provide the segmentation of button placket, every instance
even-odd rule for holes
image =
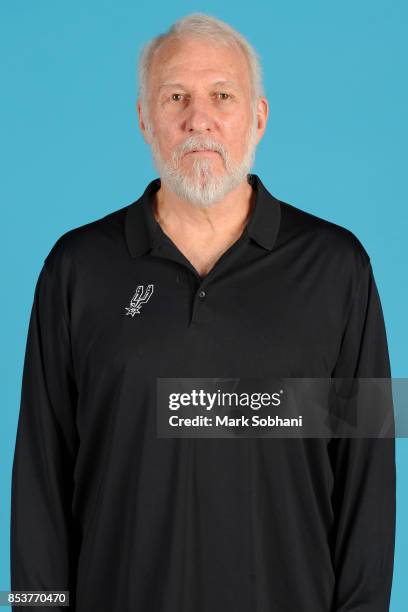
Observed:
[[[208,290],[205,286],[205,289],[202,285],[195,288],[196,289],[192,307],[191,323],[207,323],[211,321],[213,317],[213,314],[208,306],[207,299],[208,301]]]

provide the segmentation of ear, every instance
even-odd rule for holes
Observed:
[[[138,121],[139,127],[142,133],[144,140],[147,144],[151,144],[151,137],[150,133],[146,128],[145,122],[144,121],[140,99],[138,99],[136,104],[136,108],[138,117]]]
[[[265,131],[269,112],[269,106],[266,96],[261,96],[258,102],[257,109],[257,130],[258,134],[257,145],[262,138]]]

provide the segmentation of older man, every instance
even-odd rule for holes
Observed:
[[[390,371],[383,317],[369,256],[352,232],[276,199],[251,170],[256,145],[264,134],[268,112],[257,55],[241,34],[215,18],[196,13],[181,20],[144,48],[140,60],[139,124],[159,171],[136,202],[61,236],[46,257],[36,287],[27,344],[13,474],[12,503],[12,590],[70,590],[70,610],[110,612],[384,612],[388,609],[393,567],[395,504],[394,439],[327,437],[212,436],[159,434],[161,382],[175,379],[184,381],[242,379],[327,378],[390,377]]]

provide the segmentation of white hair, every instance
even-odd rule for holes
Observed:
[[[165,32],[158,35],[145,44],[139,55],[138,70],[139,89],[138,94],[141,105],[144,121],[148,130],[151,129],[149,110],[149,74],[152,61],[155,54],[165,41],[171,38],[179,38],[185,36],[204,39],[216,45],[234,46],[240,48],[244,53],[248,63],[252,89],[252,109],[255,114],[256,104],[260,97],[265,95],[262,80],[262,73],[258,54],[244,36],[226,23],[218,18],[201,13],[193,13],[177,21]]]

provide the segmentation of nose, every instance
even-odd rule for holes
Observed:
[[[189,105],[185,122],[185,129],[190,132],[202,132],[211,131],[213,128],[213,120],[211,115],[211,111],[206,103],[201,100],[195,99],[197,100],[191,100]]]

